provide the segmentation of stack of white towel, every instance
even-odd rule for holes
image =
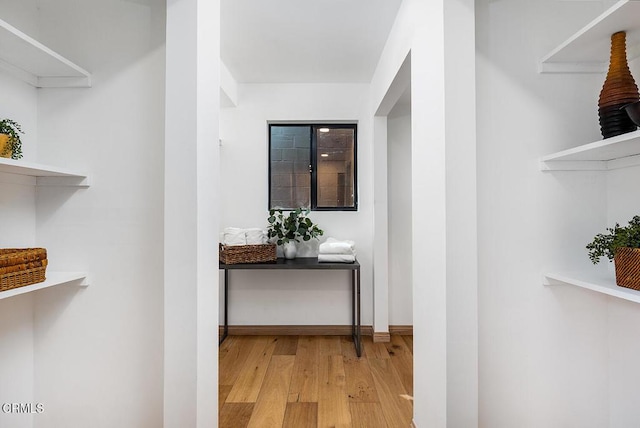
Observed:
[[[267,240],[267,235],[264,230],[257,228],[251,228],[245,229],[232,227],[225,228],[220,240],[225,246],[250,245],[259,245],[268,243]]]
[[[324,243],[320,244],[319,249],[318,262],[328,262],[351,263],[355,262],[356,256],[355,246],[354,242],[348,240],[342,241],[329,237]]]

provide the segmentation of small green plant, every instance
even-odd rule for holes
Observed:
[[[586,246],[589,251],[589,258],[594,264],[598,263],[601,257],[607,257],[611,262],[614,258],[615,254],[618,249],[623,247],[636,248],[640,248],[640,216],[634,216],[629,222],[628,226],[621,227],[617,222],[613,228],[607,228],[608,233],[596,235],[593,241]]]
[[[4,157],[8,157],[10,151],[11,153],[11,159],[18,159],[22,158],[22,143],[19,135],[24,133],[18,123],[9,119],[2,119],[0,122],[0,134],[5,134],[9,136],[8,142],[0,156]]]
[[[270,209],[268,218],[269,226],[267,232],[269,238],[277,238],[277,246],[292,241],[300,242],[300,239],[305,242],[323,235],[324,232],[308,218],[309,210],[305,210],[298,208],[285,215],[281,209]]]

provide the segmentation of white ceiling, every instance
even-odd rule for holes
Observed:
[[[399,7],[402,0],[221,0],[221,58],[237,81],[247,83],[315,83],[338,82],[370,82],[374,71]]]

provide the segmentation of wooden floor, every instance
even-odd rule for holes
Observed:
[[[390,343],[373,343],[371,337],[363,337],[364,350],[361,358],[357,358],[351,338],[338,336],[229,336],[219,348],[219,428],[250,427],[269,428],[273,427],[302,428],[328,427],[401,428],[411,427],[413,406],[411,399],[413,392],[413,336],[392,335]]]

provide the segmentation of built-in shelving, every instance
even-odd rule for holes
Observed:
[[[580,273],[548,273],[543,276],[543,285],[571,285],[587,289],[622,299],[640,303],[640,291],[622,287],[616,285],[614,276],[605,274],[600,272],[596,273],[589,273],[584,272]]]
[[[627,57],[631,60],[640,56],[640,0],[620,0],[602,14],[574,34],[543,58],[539,64],[539,73],[604,73],[607,69],[610,52],[610,38],[613,33],[625,30],[627,37]],[[545,171],[603,171],[640,165],[640,130],[593,142],[544,156],[540,160],[540,170]],[[569,285],[583,288],[640,304],[640,291],[633,290],[616,285],[614,273],[606,270],[593,269],[576,272],[547,273],[543,275],[543,285]]]
[[[556,170],[571,171],[589,170],[596,171],[603,171],[631,166],[640,165],[640,130],[639,130],[572,148],[542,157],[540,161],[540,169],[544,171],[552,171]]]
[[[11,25],[0,18],[0,70],[35,87],[41,88],[52,87],[60,88],[83,87],[91,87],[91,74],[87,71]],[[39,186],[66,186],[89,187],[89,179],[87,174],[62,168],[19,160],[0,158],[0,181],[18,184],[27,184]],[[0,300],[56,286],[65,285],[88,286],[87,274],[83,272],[58,272],[47,269],[45,282],[0,292]]]
[[[61,285],[74,283],[75,285],[84,286],[88,286],[87,277],[87,273],[77,272],[52,272],[46,271],[46,277],[47,279],[43,282],[0,292],[0,300],[15,296],[32,292],[42,289]]]
[[[601,15],[586,25],[543,58],[539,65],[539,72],[605,72],[609,61],[611,34],[621,30],[627,32],[627,48],[628,58],[632,59],[640,56],[640,0],[620,0]],[[541,159],[540,168],[544,171],[578,171],[582,170],[603,171],[631,166],[640,165],[640,130],[547,155]]]
[[[0,69],[36,87],[91,87],[91,74],[82,68],[6,22],[0,19]]]
[[[57,167],[11,159],[0,158],[0,173],[18,175],[32,177],[34,185],[43,186],[55,185],[89,187],[89,179],[87,174],[77,172]]]
[[[539,64],[539,72],[546,73],[602,73],[606,71],[610,52],[610,35],[618,31],[627,31],[627,50],[629,61],[640,55],[640,0],[621,0],[570,37],[544,57]]]

